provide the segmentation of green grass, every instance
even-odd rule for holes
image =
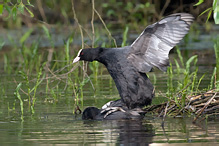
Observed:
[[[20,102],[21,118],[21,120],[24,121],[23,116],[24,112],[23,101],[21,98],[21,94],[20,96],[19,91],[22,85],[22,83],[19,83],[16,88],[14,94],[19,100]]]
[[[205,75],[202,75],[199,79],[197,75],[198,71],[197,61],[198,61],[197,55],[192,56],[185,62],[178,47],[176,47],[177,52],[179,60],[179,62],[175,59],[174,58],[175,67],[174,69],[172,63],[170,63],[170,67],[169,65],[167,72],[168,74],[167,89],[166,96],[168,97],[170,101],[173,99],[179,108],[184,108],[186,104],[186,98],[189,96],[194,94],[195,93],[199,92],[199,86]]]
[[[37,89],[41,83],[44,79],[45,77],[45,73],[42,78],[42,76],[43,72],[42,74],[43,67],[45,66],[45,62],[40,69],[37,75],[37,76],[34,86],[33,84],[31,88],[30,79],[30,77],[25,73],[21,71],[19,72],[23,79],[24,79],[25,83],[25,89],[28,91],[24,92],[27,94],[28,98],[29,107],[31,108],[31,113],[34,114],[35,112],[34,108],[36,100],[36,93]],[[20,85],[18,89],[16,89],[16,91],[20,89]]]
[[[214,45],[215,56],[216,60],[216,65],[215,70],[213,76],[215,76],[215,85],[214,85],[216,89],[218,89],[219,91],[219,34],[216,38]],[[211,84],[211,86],[213,82],[212,80]],[[211,87],[213,87],[212,85]]]

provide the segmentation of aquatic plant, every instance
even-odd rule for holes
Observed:
[[[21,71],[19,72],[25,81],[25,85],[27,90],[27,92],[22,91],[28,96],[29,105],[31,109],[31,113],[33,114],[35,113],[34,108],[34,107],[36,100],[36,92],[38,87],[44,79],[45,75],[45,73],[41,79],[42,71],[42,70],[45,65],[45,62],[41,67],[38,73],[35,85],[31,88],[30,80],[29,78],[29,74],[27,74]],[[18,89],[19,91],[20,87],[20,85]],[[30,94],[33,92],[33,95]]]
[[[218,12],[219,6],[219,1],[217,0],[213,0],[212,7],[208,8],[199,15],[200,16],[208,12],[207,18],[206,21],[207,23],[208,21],[211,16],[212,12],[213,12],[214,15],[213,15],[215,23],[215,24],[219,24],[219,10]],[[193,6],[198,6],[202,4],[202,2],[203,4],[205,0],[199,0],[199,2],[198,2]]]
[[[38,87],[44,79],[45,77],[45,73],[41,79],[41,77],[43,73],[42,70],[43,72],[43,67],[45,66],[45,62],[40,68],[40,69],[37,76],[36,83],[30,92],[34,91],[32,92],[34,92],[32,98],[31,110],[33,114],[35,113],[34,108],[36,100],[36,92]]]
[[[3,38],[0,38],[0,51],[5,44],[5,42]]]
[[[129,29],[129,28],[130,27],[126,26],[124,31],[123,34],[123,39],[121,47],[127,46],[127,37]]]
[[[3,99],[4,96],[6,96],[6,91],[4,85],[3,87],[3,82],[1,82],[0,85],[0,90],[1,88],[0,93],[0,97]]]
[[[19,100],[20,102],[21,118],[22,122],[24,119],[23,120],[23,115],[24,111],[23,113],[24,109],[23,104],[23,100],[22,100],[20,95],[19,92],[20,89],[22,85],[22,83],[19,83],[16,88],[14,94]]]
[[[27,2],[25,5],[25,2],[24,4],[22,0],[18,0],[15,2],[14,0],[12,3],[12,0],[6,0],[0,4],[0,15],[2,15],[4,11],[7,11],[9,15],[4,19],[9,19],[11,17],[15,20],[17,18],[17,14],[20,13],[24,15],[25,15],[25,9],[28,12],[31,17],[34,17],[34,15],[30,9],[28,8],[29,6],[34,7],[30,2],[30,0],[25,1]]]
[[[51,47],[54,48],[55,46],[54,47],[54,42],[52,38],[52,36],[48,28],[44,25],[42,25],[42,27],[47,38],[49,39]]]
[[[217,89],[214,89],[214,84],[216,88],[214,80],[216,75],[216,66],[215,68],[212,77],[210,85],[210,89],[206,92],[202,91],[199,91],[199,86],[206,74],[203,74],[199,79],[197,74],[198,70],[197,63],[197,55],[192,56],[184,63],[182,56],[178,47],[176,47],[178,56],[180,63],[175,59],[174,61],[176,68],[175,70],[171,62],[168,70],[168,74],[167,91],[166,95],[162,95],[168,99],[166,102],[164,102],[150,106],[144,109],[148,112],[154,113],[158,113],[159,116],[163,117],[163,123],[165,117],[168,116],[178,117],[195,115],[193,122],[195,122],[202,117],[201,121],[207,117],[213,117],[217,115],[218,109],[217,105],[218,101],[218,96],[215,96],[218,94]]]
[[[193,94],[193,93],[197,93],[198,91],[199,86],[204,77],[204,74],[199,80],[197,76],[198,68],[197,64],[198,58],[197,60],[197,55],[195,55],[191,57],[187,60],[185,64],[184,65],[184,61],[180,51],[178,47],[176,47],[177,52],[180,63],[175,59],[174,60],[176,65],[176,69],[173,69],[173,66],[171,62],[170,65],[170,66],[167,71],[168,76],[167,85],[167,90],[166,95],[170,100],[174,100],[175,102],[179,107],[180,108],[184,108],[185,106],[186,101],[186,97]],[[192,68],[194,68],[195,69],[191,70],[191,64],[193,64]]]
[[[213,72],[213,76],[215,76],[215,88],[219,90],[219,34],[216,39],[214,44],[214,48],[216,60],[216,65],[214,73],[215,72],[214,74]]]
[[[10,59],[8,59],[8,55],[4,54],[4,72],[8,73],[6,74],[11,74],[12,70],[12,65],[11,67]]]
[[[108,19],[112,19],[116,21],[121,23],[121,25],[128,25],[131,27],[139,28],[139,24],[146,25],[144,26],[148,25],[148,21],[156,11],[155,10],[155,4],[153,4],[149,2],[140,3],[136,2],[134,3],[131,1],[121,1],[112,0],[102,3],[103,11],[103,12]],[[121,13],[118,12],[122,9],[120,8],[123,8],[123,12]],[[156,14],[155,17],[157,16]],[[150,6],[150,10],[149,8]],[[145,19],[146,18],[148,19]],[[130,23],[127,23],[128,22]],[[132,25],[129,25],[130,24]]]

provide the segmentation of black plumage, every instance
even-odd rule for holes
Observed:
[[[154,95],[154,87],[145,73],[150,71],[154,66],[165,72],[169,63],[168,59],[169,52],[188,32],[191,24],[194,19],[192,15],[185,13],[179,13],[177,14],[172,14],[153,24],[148,26],[134,42],[129,46],[118,48],[93,48],[83,49],[79,51],[78,55],[73,62],[76,62],[80,60],[89,61],[98,61],[104,64],[115,82],[117,88],[119,92],[124,109],[130,110],[143,107],[150,104]]]
[[[104,119],[106,120],[123,119],[143,119],[146,112],[139,108],[131,109],[129,110],[120,99],[119,100],[113,101],[111,101],[107,103],[100,109],[99,109],[95,107],[88,107],[83,111],[82,115],[82,119],[85,120],[100,120]],[[115,108],[115,112],[114,110]],[[110,109],[107,109],[108,108]]]

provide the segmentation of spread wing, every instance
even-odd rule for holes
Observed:
[[[128,57],[128,60],[133,63],[134,66],[141,72],[149,72],[154,66],[158,68],[163,71],[166,71],[167,67],[169,64],[169,51],[178,43],[179,43],[188,32],[190,26],[193,21],[194,17],[190,14],[184,13],[178,13],[176,14],[172,14],[153,24],[148,26],[133,43],[131,46],[132,51],[131,52]]]

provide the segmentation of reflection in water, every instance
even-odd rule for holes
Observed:
[[[94,121],[85,121],[81,120],[81,114],[76,117],[69,112],[49,113],[44,112],[40,115],[30,116],[26,116],[24,122],[20,122],[19,120],[14,121],[10,120],[6,122],[0,121],[0,139],[1,145],[11,144],[30,145],[49,144],[58,145],[62,144],[93,145],[149,145],[156,146],[159,144],[171,143],[175,145],[185,144],[190,145],[201,144],[207,146],[217,145],[219,142],[219,130],[218,132],[219,124],[218,120],[206,122],[202,122],[197,125],[192,124],[193,118],[170,118],[166,117],[164,126],[164,130],[161,125],[162,118],[155,118],[149,116],[142,120],[122,120]],[[7,118],[7,115],[3,116]]]
[[[119,140],[118,138],[118,143],[126,145],[131,144],[139,145],[142,144],[147,144],[152,143],[152,139],[155,134],[153,127],[151,124],[147,124],[143,125],[141,120],[139,121],[128,121],[118,122],[119,127],[120,131]]]
[[[107,143],[111,142],[119,144],[128,145],[140,145],[142,144],[147,145],[151,143],[152,143],[153,137],[154,135],[155,137],[155,132],[152,124],[143,124],[142,120],[110,120],[106,121],[101,121],[103,125],[101,126],[105,127],[109,127],[110,128],[105,128],[102,132],[103,136],[104,135],[102,140]],[[85,127],[89,127],[94,126],[95,122],[98,122],[96,121],[84,121],[84,123]],[[90,135],[89,134],[93,135],[95,133],[86,133],[86,134]],[[117,137],[115,142],[111,141],[115,139],[115,138],[116,135]],[[99,134],[101,134],[96,131],[98,136]]]

